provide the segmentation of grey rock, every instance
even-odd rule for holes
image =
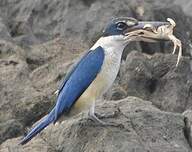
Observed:
[[[136,96],[146,100],[150,100],[155,105],[162,110],[176,112],[182,112],[191,107],[191,102],[192,98],[191,94],[192,78],[192,74],[190,68],[190,59],[184,56],[178,67],[175,66],[176,62],[176,55],[172,55],[168,54],[165,55],[161,54],[156,54],[151,56],[137,52],[131,52],[127,57],[126,61],[122,65],[120,70],[119,77],[116,81],[116,86],[125,92],[126,92],[125,96]]]
[[[6,25],[5,24],[2,18],[0,16],[0,39],[10,39],[11,37],[11,36]]]
[[[7,139],[18,136],[21,134],[22,134],[22,132],[24,128],[22,124],[18,121],[13,119],[7,119],[9,120],[0,123],[0,129],[1,127],[0,134],[0,142],[5,141]]]
[[[41,148],[41,152],[52,151],[72,152],[89,151],[104,151],[117,152],[115,151],[130,152],[134,151],[141,152],[146,152],[150,151],[155,152],[187,152],[191,151],[183,132],[184,125],[184,117],[180,114],[178,114],[163,112],[153,106],[151,102],[145,101],[135,97],[129,97],[122,100],[116,101],[110,101],[100,102],[96,108],[96,112],[102,115],[102,120],[106,122],[114,124],[113,126],[103,126],[87,119],[85,116],[81,115],[75,117],[57,125],[51,125],[44,131],[28,144],[24,146],[18,146],[17,143],[20,138],[9,140],[1,145],[0,150],[5,152],[12,149],[16,151],[34,151]]]
[[[35,46],[24,50],[16,44],[10,42],[4,41],[0,41],[0,48],[1,52],[0,57],[0,109],[0,125],[2,129],[0,132],[0,143],[1,143],[8,138],[15,137],[23,133],[24,129],[36,121],[49,111],[49,108],[51,108],[55,101],[55,97],[54,92],[57,88],[61,80],[68,68],[71,63],[70,59],[71,61],[75,56],[75,52],[67,50],[67,45],[61,44],[58,39],[54,41],[43,45],[46,46]],[[55,56],[58,55],[56,60],[52,60],[53,56]],[[16,127],[8,127],[12,125]],[[17,128],[17,133],[14,133]],[[65,52],[63,49],[65,45]],[[28,53],[24,52],[28,50]],[[14,120],[12,123],[12,119]],[[75,44],[74,47],[75,50]]]
[[[187,110],[183,112],[183,116],[185,117],[184,120],[185,123],[184,134],[185,135],[187,140],[188,140],[188,142],[192,148],[192,110],[190,109]]]
[[[127,46],[124,52],[122,65],[117,79],[114,85],[105,95],[106,103],[98,105],[97,112],[104,115],[104,121],[111,121],[121,126],[119,127],[105,127],[97,126],[92,122],[85,120],[78,116],[57,126],[51,126],[28,144],[23,147],[18,146],[17,144],[23,134],[32,124],[38,120],[49,111],[55,102],[55,97],[53,93],[55,92],[70,65],[74,62],[74,58],[78,57],[81,52],[86,50],[97,40],[106,24],[112,17],[125,16],[131,16],[141,20],[158,20],[165,21],[167,17],[173,18],[177,24],[175,31],[176,36],[182,40],[184,53],[185,56],[191,56],[192,21],[191,2],[187,0],[182,1],[178,0],[163,0],[155,1],[149,0],[145,1],[125,0],[120,1],[110,0],[106,1],[94,0],[90,1],[86,0],[68,0],[64,1],[60,0],[40,0],[36,1],[32,0],[1,0],[0,5],[0,122],[0,151],[4,152],[9,151],[17,152],[28,151],[123,151],[182,152],[190,152],[191,136],[191,121],[189,117],[181,115],[180,113],[191,108],[191,99],[192,101],[191,86],[192,82],[191,75],[192,68],[189,57],[183,57],[178,67],[175,67],[176,59],[176,55],[153,54],[156,52],[168,53],[172,52],[173,47],[170,42],[153,44],[134,42]],[[127,96],[135,96],[140,98],[129,97]],[[150,102],[142,101],[147,100],[151,101],[153,105]],[[131,52],[134,50],[138,52]]]
[[[183,46],[183,54],[186,55],[190,55],[191,57],[191,38],[192,34],[191,33],[192,29],[190,25],[192,24],[192,17],[189,11],[187,14],[185,9],[191,5],[191,2],[183,2],[175,1],[167,0],[169,1],[161,0],[159,1],[143,1],[139,6],[136,2],[133,6],[134,9],[133,12],[134,17],[145,21],[145,20],[149,20],[166,21],[167,18],[172,18],[176,23],[176,27],[174,30],[174,34],[180,39],[181,39]],[[152,43],[140,42],[139,45],[140,47],[137,46],[136,49],[137,51],[139,48],[139,51],[149,54],[160,53],[158,52],[166,53],[170,53],[172,52],[173,44],[170,42],[164,42]],[[142,7],[144,12],[142,16],[138,15],[137,10],[138,7]],[[128,52],[130,52],[131,47],[127,47],[124,56],[126,56]]]
[[[180,37],[184,43],[187,48],[191,42],[187,40],[191,37],[191,15],[190,10],[191,2],[181,2],[177,0],[169,1],[162,0],[156,1],[145,1],[141,2],[132,0],[128,1],[123,0],[119,1],[109,0],[104,3],[99,0],[86,1],[88,0],[65,0],[67,1],[55,0],[56,1],[49,0],[45,1],[41,0],[37,1],[29,0],[12,0],[6,1],[4,0],[0,2],[0,15],[9,29],[9,32],[15,40],[25,44],[29,44],[40,43],[54,38],[58,36],[62,36],[74,40],[82,40],[86,43],[91,44],[97,39],[103,29],[106,25],[106,22],[110,20],[114,17],[122,16],[126,16],[135,17],[141,20],[164,20],[168,17],[174,18],[177,24],[176,35]],[[140,43],[142,51],[150,53],[166,51],[162,45],[156,44],[150,45],[146,43]],[[143,14],[138,15],[138,8],[143,9]]]

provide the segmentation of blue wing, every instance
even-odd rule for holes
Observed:
[[[59,94],[67,81],[71,75],[73,73],[80,62],[82,58],[83,59],[86,55],[87,57],[87,53],[88,55],[91,50],[90,50],[88,51],[84,54],[81,56],[83,57],[81,57],[73,64],[72,65],[68,70],[63,80],[62,81],[62,82],[59,86],[58,91],[57,89],[58,94]]]
[[[66,77],[60,88],[58,96],[57,101],[55,108],[55,117],[54,122],[56,122],[59,116],[64,112],[66,112],[70,110],[72,106],[81,95],[88,87],[95,78],[99,72],[102,66],[104,59],[104,52],[103,48],[99,46],[94,50],[89,51],[77,64]]]
[[[46,116],[33,128],[31,130],[22,140],[19,144],[25,144],[29,141],[46,127],[51,123],[56,121],[61,114],[66,111],[70,110],[71,107],[91,83],[95,78],[99,72],[103,63],[104,57],[104,50],[101,48],[103,47],[99,47],[94,50],[92,50],[88,52],[83,56],[79,62],[77,62],[66,76],[62,84],[59,89],[59,94],[58,96],[56,105],[48,115]]]

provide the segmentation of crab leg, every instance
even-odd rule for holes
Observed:
[[[177,67],[182,56],[182,45],[180,40],[176,38],[173,34],[173,30],[176,25],[175,21],[170,18],[167,18],[167,20],[170,24],[169,25],[165,25],[161,26],[156,29],[153,25],[149,24],[146,24],[143,29],[137,30],[138,31],[133,31],[127,34],[128,37],[140,37],[142,40],[142,35],[140,34],[142,31],[145,41],[146,41],[147,37],[149,42],[156,42],[155,39],[164,39],[169,40],[173,42],[173,50],[172,54],[176,54],[175,53],[178,46],[179,50],[177,59],[176,66]],[[150,29],[150,31],[146,30],[149,29]]]
[[[178,66],[180,60],[182,56],[182,45],[180,40],[178,39],[173,35],[169,35],[169,39],[173,42],[174,46],[174,48],[172,54],[175,54],[177,46],[179,49],[177,60],[176,66]]]

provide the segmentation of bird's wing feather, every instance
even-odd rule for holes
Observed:
[[[84,57],[88,54],[90,54],[88,53],[92,50],[88,50],[90,51],[85,52],[80,58],[71,65],[66,74],[58,88],[56,92],[57,95],[60,93],[66,82],[69,78],[71,75],[75,70],[78,65],[83,57]]]
[[[77,62],[66,76],[60,87],[56,105],[48,115],[46,116],[33,128],[31,130],[23,139],[20,143],[21,145],[25,144],[29,141],[46,127],[51,123],[56,121],[61,114],[65,111],[69,110],[71,107],[80,96],[86,89],[95,78],[99,72],[103,63],[104,57],[104,50],[101,48],[103,47],[99,47],[94,50],[89,51]]]
[[[35,126],[35,127],[31,129],[28,133],[20,142],[21,145],[23,145],[27,143],[28,142],[39,133],[51,123],[54,121],[54,115],[55,109],[52,109],[52,111],[38,122]]]
[[[99,46],[94,50],[89,51],[88,53],[83,56],[83,57],[69,73],[66,77],[60,88],[58,96],[57,101],[55,108],[55,118],[54,123],[62,113],[70,110],[72,106],[81,95],[88,87],[95,78],[101,69],[104,59],[104,52],[103,48]]]

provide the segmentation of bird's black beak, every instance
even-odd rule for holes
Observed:
[[[168,19],[168,21],[167,22],[151,21],[143,22],[145,21],[140,21],[135,25],[126,29],[124,32],[124,36],[125,35],[129,38],[135,37],[134,41],[135,40],[138,41],[155,42],[162,40],[169,40],[168,36],[167,36],[168,34],[173,32],[173,28],[175,27],[175,23],[172,19]]]

